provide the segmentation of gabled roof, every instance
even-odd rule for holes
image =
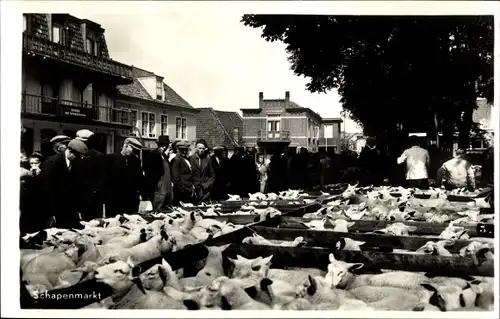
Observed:
[[[212,108],[198,108],[199,112],[197,115],[196,130],[196,136],[205,140],[210,148],[218,145],[222,145],[229,149],[233,149],[239,145],[239,141],[234,139],[234,127],[239,129],[238,140],[242,134],[243,120],[237,112],[219,111],[215,110]]]
[[[163,86],[165,94],[165,100],[163,101],[156,100],[155,97],[151,96],[138,79],[145,77],[161,77],[150,71],[138,68],[133,66],[133,74],[134,80],[132,84],[120,85],[117,87],[119,92],[123,95],[151,101],[156,101],[156,103],[192,109],[194,109],[191,105],[176,92],[168,85],[163,82]]]

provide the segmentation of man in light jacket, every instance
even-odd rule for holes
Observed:
[[[444,163],[438,171],[437,174],[436,180],[439,185],[443,185],[448,190],[459,188],[466,188],[470,191],[474,191],[475,187],[475,177],[474,170],[470,162],[465,159],[465,151],[460,149],[456,151],[456,156]]]
[[[402,164],[406,162],[406,174],[407,186],[411,188],[429,189],[428,174],[428,169],[430,162],[430,158],[429,154],[427,150],[420,147],[418,137],[412,135],[409,140],[411,147],[405,150],[401,156],[397,160],[397,164]]]

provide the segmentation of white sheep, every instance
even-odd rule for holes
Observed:
[[[227,310],[266,310],[271,309],[268,305],[258,302],[251,298],[245,291],[242,287],[229,280],[225,280],[220,283],[220,287],[219,292],[221,297],[222,309]]]
[[[454,225],[452,221],[441,233],[438,237],[442,239],[453,239],[457,240],[462,239],[469,239],[469,237],[468,230],[463,227]]]
[[[223,263],[223,258],[222,254],[231,244],[227,244],[219,247],[215,246],[206,246],[208,253],[204,267],[197,273],[194,279],[196,285],[202,285],[211,283],[214,279],[219,277],[224,276]]]
[[[387,286],[388,287],[374,286],[362,286],[349,290],[349,292],[359,299],[367,303],[368,306],[378,310],[397,310],[402,311],[417,305],[424,299],[430,295],[423,289],[417,290],[411,290]]]
[[[326,230],[324,226],[327,220],[328,219],[324,218],[320,220],[313,220],[307,223],[302,223],[304,222],[300,223],[305,226],[309,229],[318,230]]]
[[[413,232],[419,229],[415,226],[409,226],[404,224],[400,222],[396,222],[382,229],[373,231],[373,233],[378,234],[384,234],[396,236],[409,236],[409,232]]]
[[[448,240],[442,240],[438,242],[429,241],[421,247],[416,250],[415,252],[417,253],[433,255],[446,256],[451,257],[452,255],[445,247],[454,245],[455,244],[455,240],[450,239]]]
[[[335,227],[331,230],[337,232],[343,232],[348,233],[348,227],[351,227],[355,225],[355,222],[349,222],[345,220],[341,219],[331,220],[333,219],[328,219],[328,221]]]
[[[95,273],[96,282],[102,282],[106,284],[111,288],[114,304],[113,309],[185,309],[184,305],[178,301],[172,299],[162,292],[152,291],[147,291],[143,288],[139,278],[140,269],[129,257],[126,262],[121,260],[98,268]]]
[[[118,255],[124,260],[130,257],[137,263],[142,263],[153,259],[158,258],[171,251],[175,245],[175,240],[173,237],[169,237],[166,232],[162,230],[160,235],[156,235],[148,241],[134,246],[129,248],[121,249],[118,251]]]
[[[360,245],[361,246],[365,244],[365,242],[363,241],[357,241],[352,239],[348,237],[342,237],[336,242],[335,247],[337,251],[344,250],[357,251],[361,251]]]
[[[432,293],[429,298],[428,303],[439,308],[442,311],[454,311],[460,308],[467,308],[474,307],[478,291],[476,286],[467,285],[466,287],[462,288],[452,285],[439,285],[433,284],[427,283],[429,284],[423,284],[421,285]]]

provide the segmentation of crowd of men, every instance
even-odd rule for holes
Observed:
[[[359,182],[363,185],[397,184],[390,174],[396,164],[404,165],[406,176],[405,186],[428,189],[431,169],[429,152],[420,146],[418,139],[410,138],[410,146],[397,159],[391,160],[375,143],[374,138],[368,138],[367,143],[358,156],[351,153],[336,154],[330,149],[322,159],[318,153],[311,154],[304,148],[277,150],[269,160],[262,155],[257,155],[254,148],[237,147],[230,159],[225,146],[217,146],[210,150],[204,139],[196,141],[194,152],[190,155],[190,144],[185,141],[170,141],[169,136],[159,136],[156,149],[145,149],[139,140],[132,137],[126,138],[120,151],[113,154],[104,154],[96,150],[93,131],[79,130],[74,138],[66,136],[56,136],[52,140],[54,154],[45,158],[36,152],[28,158],[21,159],[21,232],[35,231],[50,226],[69,228],[80,228],[80,221],[126,213],[137,213],[141,200],[151,202],[153,210],[164,209],[184,203],[199,204],[204,202],[225,200],[231,194],[247,197],[249,193],[262,192],[277,192],[289,189],[307,189],[316,185],[325,185],[340,182]],[[440,166],[433,184],[451,189],[465,187],[472,190],[476,187],[474,172],[463,151],[459,150],[456,156]],[[486,184],[493,183],[493,152],[491,146],[486,153],[482,176]]]

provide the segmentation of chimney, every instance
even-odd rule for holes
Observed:
[[[259,109],[262,109],[263,107],[263,102],[264,96],[263,92],[259,92]]]
[[[285,93],[285,107],[289,107],[290,97],[290,93],[291,92],[287,91]]]

